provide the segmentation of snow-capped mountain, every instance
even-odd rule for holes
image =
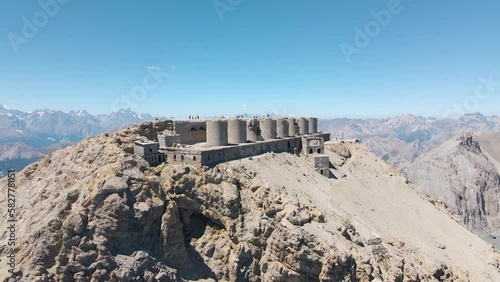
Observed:
[[[12,110],[5,106],[0,106],[0,129],[2,133],[0,136],[0,143],[7,143],[22,142],[36,148],[43,147],[66,140],[75,142],[83,139],[103,132],[112,131],[146,121],[155,119],[151,115],[138,113],[130,109],[112,113],[108,115],[91,115],[86,111],[82,110],[66,112],[47,109],[27,112]]]
[[[45,153],[62,148],[86,138],[92,136],[105,132],[113,131],[146,121],[155,120],[150,114],[141,114],[129,109],[116,112],[106,115],[93,115],[84,110],[66,112],[47,109],[25,112],[11,109],[4,105],[0,105],[0,145],[3,149],[0,152],[0,177],[2,177],[2,171],[9,168],[20,169],[26,165],[38,159],[42,154],[33,154],[33,152],[40,152]],[[9,156],[6,155],[8,151]]]
[[[97,117],[104,128],[106,128],[106,131],[112,131],[131,126],[131,125],[146,121],[154,120],[154,117],[148,114],[142,114],[137,112],[130,109],[120,109],[118,112],[114,112],[108,115],[98,115]]]

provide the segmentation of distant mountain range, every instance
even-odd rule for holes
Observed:
[[[5,170],[10,169],[21,169],[28,164],[39,159],[42,155],[62,148],[91,136],[128,127],[135,124],[153,120],[156,118],[148,114],[141,114],[129,109],[124,109],[105,115],[92,115],[83,110],[66,112],[50,110],[49,109],[26,112],[10,109],[4,105],[0,105],[0,178],[5,174]]]
[[[107,115],[92,115],[84,110],[65,112],[46,109],[29,112],[14,110],[0,105],[0,178],[4,175],[3,171],[9,168],[20,169],[37,159],[42,155],[62,148],[91,136],[128,127],[135,124],[162,118],[123,109]],[[367,145],[372,151],[392,165],[401,169],[408,167],[415,159],[453,137],[464,132],[500,132],[500,118],[496,116],[485,116],[479,113],[465,115],[457,120],[451,119],[440,119],[410,115],[404,115],[381,119],[351,119],[347,118],[323,119],[318,122],[321,130],[332,133],[332,138],[357,138]],[[244,117],[252,117],[252,114],[245,114]],[[277,116],[271,112],[270,116]]]
[[[372,151],[392,165],[401,169],[405,168],[421,155],[438,146],[457,135],[466,132],[496,132],[500,131],[500,117],[496,116],[485,116],[479,113],[474,113],[465,115],[457,119],[438,119],[431,117],[424,117],[412,115],[404,115],[381,119],[351,119],[347,118],[319,120],[319,128],[327,132],[331,132],[333,138],[340,138],[342,137],[359,139],[369,147]]]
[[[150,114],[141,114],[129,109],[116,112],[106,115],[92,115],[83,110],[66,112],[50,110],[48,109],[29,112],[25,112],[9,109],[5,106],[0,106],[0,129],[2,133],[0,136],[0,143],[10,143],[21,142],[36,148],[43,147],[66,141],[74,142],[82,140],[84,138],[108,131],[114,131],[138,123],[155,119]]]

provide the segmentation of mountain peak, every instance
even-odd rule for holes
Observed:
[[[473,120],[479,120],[481,121],[486,120],[487,117],[481,113],[477,112],[473,113],[467,113],[460,117],[460,120],[464,121]]]
[[[484,148],[485,141],[478,134],[467,132],[456,137],[423,155],[407,169],[408,177],[412,182],[420,186],[423,191],[432,198],[442,201],[459,221],[467,225],[473,230],[478,230],[487,234],[498,234],[500,228],[496,220],[500,206],[500,201],[497,196],[500,191],[499,171],[492,160],[499,156],[494,155],[497,150],[498,146],[493,136],[482,136],[488,140]]]
[[[478,154],[482,153],[481,152],[481,149],[480,144],[476,135],[472,133],[465,133],[458,139],[460,140],[459,144],[459,148]]]
[[[478,112],[474,112],[472,113],[467,113],[462,116],[468,117],[466,116],[475,116],[484,117],[484,115],[482,113]]]
[[[146,120],[150,120],[154,118],[151,115],[147,114],[143,114],[136,111],[130,108],[122,108],[117,111],[118,112],[114,112],[110,115],[115,115],[123,116],[132,117],[136,118],[141,121]]]

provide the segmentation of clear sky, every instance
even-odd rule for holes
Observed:
[[[439,117],[464,111],[500,114],[500,1],[432,0],[371,1],[337,0],[194,0],[108,1],[43,0],[39,1],[1,1],[0,9],[0,103],[16,109],[29,110],[48,108],[66,111],[84,109],[92,113],[108,113],[120,107],[130,107],[134,110],[164,116],[185,117],[190,114],[207,115],[278,112],[284,114],[326,117],[383,117],[407,113]]]

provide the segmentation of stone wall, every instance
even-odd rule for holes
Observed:
[[[314,136],[303,136],[302,139],[303,149],[303,153],[306,155],[319,154],[323,154],[324,152],[324,141],[325,143],[324,137]]]
[[[165,155],[161,153],[156,153],[158,154],[148,155],[143,157],[149,164],[154,166],[166,162]]]
[[[301,145],[301,141],[300,137],[291,137],[291,138],[271,140],[254,143],[250,143],[231,146],[219,147],[212,149],[199,150],[189,149],[166,150],[162,151],[165,154],[167,162],[180,162],[197,166],[214,166],[218,164],[234,160],[255,156],[269,152],[282,153],[293,153],[296,151],[300,151]]]
[[[245,158],[262,154],[269,152],[282,153],[286,152],[289,153],[294,153],[296,147],[300,149],[301,143],[300,138],[293,137],[295,138],[289,138],[276,140],[272,140],[255,143],[242,144],[237,146],[230,146],[201,152],[201,162],[203,166],[212,166],[229,161]]]
[[[182,143],[185,144],[190,145],[198,143],[205,143],[207,140],[206,121],[193,121],[190,120],[186,121],[174,121],[175,127],[175,133],[180,134],[182,139]]]
[[[163,121],[158,121],[148,122],[141,124],[137,127],[136,128],[137,132],[136,133],[150,140],[156,140],[158,134],[162,133],[165,131],[173,131],[174,129],[174,122],[171,120],[165,120]]]
[[[308,157],[313,165],[314,169],[319,173],[326,177],[329,177],[330,169],[329,171],[330,165],[329,157],[326,155],[312,155]]]
[[[183,163],[196,166],[199,167],[203,166],[201,160],[202,160],[201,153],[200,151],[182,150],[165,150],[167,151],[162,151],[165,156],[166,161],[170,163]]]
[[[159,143],[155,142],[152,142],[148,143],[135,143],[134,152],[137,155],[143,157],[145,156],[158,154],[159,150]]]

